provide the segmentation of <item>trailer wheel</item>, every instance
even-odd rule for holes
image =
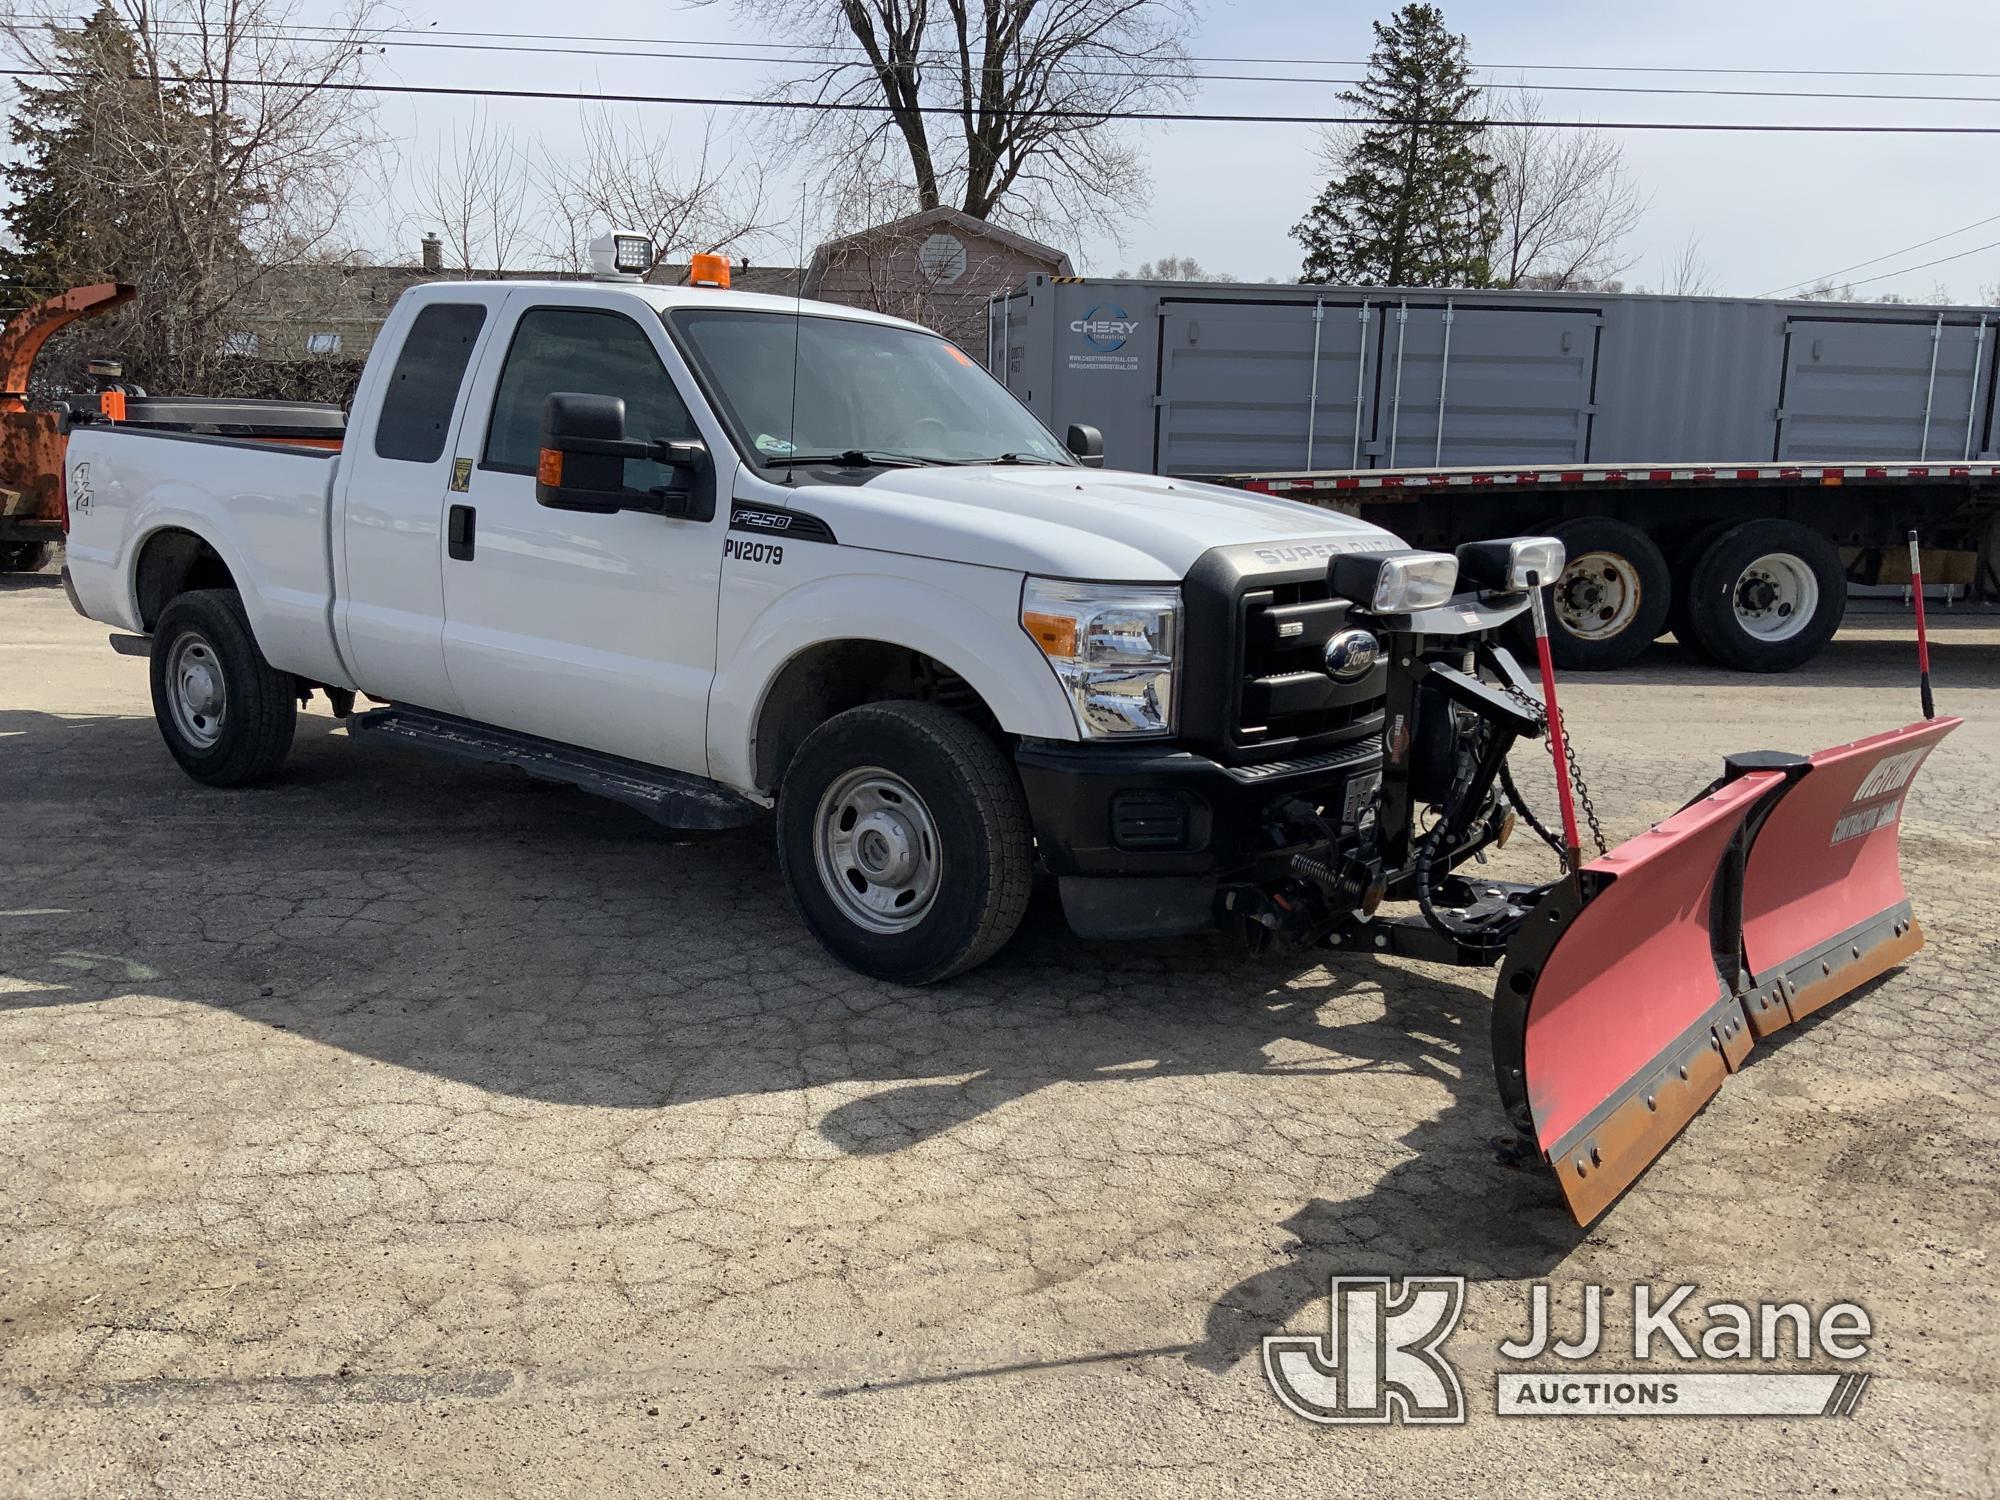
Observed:
[[[1701,527],[1674,549],[1670,558],[1672,593],[1667,619],[1668,631],[1678,643],[1703,660],[1714,660],[1691,625],[1689,603],[1692,595],[1695,568],[1714,541],[1731,527],[1730,521],[1719,521]]]
[[[239,596],[234,590],[206,589],[179,594],[160,612],[149,660],[155,717],[170,753],[192,779],[210,786],[238,786],[265,779],[277,770],[287,756],[295,731],[298,689],[294,678],[269,666],[257,645]]]
[[[1688,606],[1690,628],[1708,655],[1720,665],[1744,671],[1772,672],[1788,670],[1814,657],[1838,629],[1846,608],[1846,580],[1834,545],[1819,533],[1791,521],[1760,519],[1738,524],[1713,540],[1694,567]]]
[[[51,541],[25,541],[0,544],[0,573],[33,573],[41,571],[54,556],[55,544]]]
[[[908,984],[930,984],[973,968],[1004,947],[1022,921],[1032,888],[1032,843],[1025,797],[1008,759],[973,723],[937,705],[890,701],[847,710],[821,725],[802,744],[785,775],[777,808],[779,864],[799,915],[833,957],[868,976]]]
[[[1632,662],[1658,636],[1665,620],[1671,592],[1667,564],[1657,545],[1643,532],[1628,523],[1605,517],[1589,517],[1560,523],[1550,532],[1564,543],[1567,560],[1564,571],[1551,590],[1549,602],[1551,651],[1556,663],[1569,669],[1594,670],[1615,668]]]

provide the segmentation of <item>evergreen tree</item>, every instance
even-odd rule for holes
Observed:
[[[1434,4],[1405,4],[1387,23],[1374,22],[1376,42],[1364,82],[1340,96],[1358,112],[1390,123],[1359,127],[1339,154],[1338,170],[1292,233],[1305,247],[1302,281],[1401,286],[1482,286],[1490,281],[1489,254],[1499,228],[1493,200],[1499,171],[1483,147],[1465,39],[1446,30],[1441,12]]]

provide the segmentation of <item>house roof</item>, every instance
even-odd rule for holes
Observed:
[[[847,245],[932,229],[950,229],[996,242],[1021,254],[1048,263],[1052,275],[1073,275],[1073,267],[1068,254],[998,224],[983,220],[958,209],[942,205],[823,242],[816,250],[808,274],[808,285],[815,284],[832,255]]]

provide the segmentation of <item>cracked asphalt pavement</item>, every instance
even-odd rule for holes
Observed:
[[[902,992],[833,966],[794,921],[765,831],[680,839],[580,793],[350,742],[316,705],[279,783],[234,793],[195,787],[169,761],[149,716],[145,662],[113,654],[47,575],[0,583],[0,1492],[24,1496],[1308,1493],[1577,1496],[1696,1486],[1705,1494],[1995,1493],[1996,940],[2000,621],[1942,610],[1934,661],[1942,705],[1969,720],[1924,769],[1905,819],[1906,873],[1931,945],[1887,981],[1771,1043],[1592,1231],[1575,1230],[1546,1178],[1499,1161],[1485,973],[1294,953],[1247,959],[1218,937],[1128,946],[1076,942],[1044,904],[997,962],[941,989]],[[1699,1284],[1698,1299],[1861,1301],[1874,1319],[1866,1398],[1852,1417],[1748,1421],[1510,1420],[1492,1414],[1499,1341],[1520,1332],[1538,1279],[1572,1321],[1583,1285]],[[1638,670],[1571,681],[1567,710],[1608,834],[1627,837],[1705,784],[1729,750],[1830,744],[1915,717],[1914,671],[1902,616],[1860,615],[1813,668],[1779,680],[1724,675],[1663,643]],[[1325,1331],[1332,1274],[1465,1274],[1468,1311],[1450,1346],[1472,1413],[1463,1428],[1318,1428],[1285,1413],[1259,1368],[1263,1334]]]

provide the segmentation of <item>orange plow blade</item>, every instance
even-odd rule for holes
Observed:
[[[1742,903],[1742,940],[1749,985],[1744,1006],[1754,1032],[1761,1037],[1806,1016],[1904,960],[1922,947],[1923,938],[1901,878],[1898,851],[1901,811],[1906,792],[1933,747],[1963,721],[1943,717],[1815,753],[1806,772],[1781,798],[1758,828],[1745,867]]]
[[[1748,1056],[1755,1041],[1899,963],[1922,943],[1898,869],[1897,835],[1903,796],[1930,749],[1960,721],[1927,722],[1804,758],[1772,754],[1736,757],[1719,787],[1550,889],[1507,948],[1495,997],[1494,1057],[1502,1098],[1516,1132],[1548,1162],[1579,1225],[1593,1221],[1655,1160]]]

